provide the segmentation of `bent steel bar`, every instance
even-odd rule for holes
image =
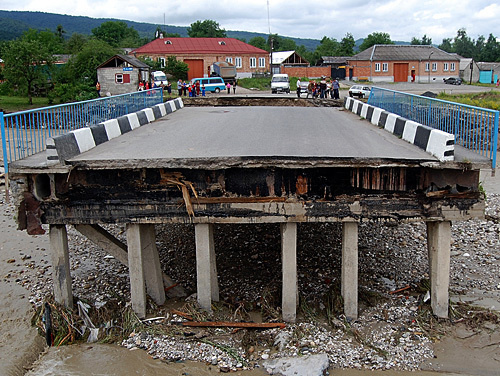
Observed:
[[[64,134],[77,129],[87,127],[150,107],[163,102],[163,88],[155,88],[149,90],[66,104],[41,108],[9,114],[0,113],[0,121],[2,140],[3,157],[5,172],[8,173],[8,164],[45,150],[46,140],[60,134]]]
[[[367,103],[379,107],[408,119],[454,135],[455,143],[488,158],[492,161],[492,168],[495,169],[498,140],[499,111],[462,104],[416,95],[396,91],[377,87],[373,87]]]

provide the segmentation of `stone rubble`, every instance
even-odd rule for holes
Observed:
[[[340,276],[340,227],[336,224],[299,224],[298,247],[299,289],[302,303],[298,322],[283,329],[256,331],[256,346],[243,347],[242,340],[229,329],[210,329],[210,340],[204,341],[194,336],[174,336],[134,333],[121,344],[131,349],[144,349],[153,357],[167,361],[196,360],[219,367],[221,372],[262,366],[262,362],[306,355],[326,354],[333,368],[351,368],[415,370],[424,359],[433,357],[432,341],[421,332],[415,319],[422,297],[414,293],[388,295],[390,291],[410,285],[413,289],[428,273],[425,223],[361,223],[359,233],[359,277],[360,295],[368,297],[360,305],[359,320],[349,322],[342,316],[334,317],[332,327],[312,318],[307,313],[316,310],[326,311]],[[248,311],[261,311],[265,321],[270,316],[263,309],[270,306],[278,310],[281,284],[280,267],[279,225],[216,225],[215,239],[221,300]],[[487,196],[486,219],[452,223],[452,246],[450,292],[456,297],[474,295],[500,300],[500,194]],[[73,292],[76,297],[101,305],[114,298],[130,301],[128,269],[68,225]],[[190,293],[196,290],[195,270],[194,229],[192,225],[157,225],[157,241],[163,270]],[[30,302],[39,307],[52,290],[50,255],[49,250],[38,248],[34,242],[33,254],[12,262],[23,267],[21,271],[13,271],[2,278],[16,282],[30,290]],[[124,226],[105,226],[124,242]],[[184,319],[170,314],[161,325],[176,325]],[[14,208],[2,201],[8,212],[14,217]]]

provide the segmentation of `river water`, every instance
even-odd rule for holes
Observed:
[[[159,360],[154,360],[143,350],[131,350],[115,345],[87,344],[85,345],[75,345],[49,349],[33,366],[26,376],[89,376],[202,376],[221,375],[218,367],[209,366],[198,362],[165,363]],[[355,370],[344,370],[331,368],[329,372],[330,376],[457,376],[459,374],[421,371],[412,372]],[[229,373],[232,375],[245,376],[260,376],[269,375],[262,369],[256,369],[249,371],[241,371]],[[460,372],[460,376],[467,375]]]

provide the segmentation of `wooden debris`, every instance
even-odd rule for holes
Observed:
[[[277,328],[284,329],[287,325],[284,323],[257,323],[235,322],[214,321],[210,322],[189,321],[181,323],[183,326],[202,327],[223,327],[246,328],[264,329],[273,328]]]
[[[408,289],[410,289],[410,285],[408,285],[404,287],[393,291],[390,291],[389,294],[394,294],[404,291]]]
[[[176,314],[177,315],[185,318],[189,320],[193,320],[192,316],[188,314],[181,311],[175,310],[177,309],[172,309],[171,312],[172,314]]]

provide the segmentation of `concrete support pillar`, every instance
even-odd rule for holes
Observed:
[[[281,239],[282,261],[282,310],[283,320],[287,322],[296,322],[296,309],[298,302],[297,260],[297,223],[283,223],[281,226]]]
[[[431,306],[434,314],[439,317],[444,318],[448,318],[449,288],[450,258],[451,230],[451,222],[447,221],[438,222],[434,221],[432,222],[427,222],[427,236],[429,260],[429,265],[431,289]]]
[[[341,281],[341,292],[344,303],[344,313],[348,319],[357,319],[358,315],[358,222],[342,222],[342,258]]]
[[[128,260],[130,277],[132,308],[140,318],[146,317],[146,285],[148,293],[156,303],[162,305],[165,301],[165,294],[159,257],[156,246],[154,225],[146,224],[127,224],[127,231]]]
[[[69,253],[66,225],[50,225],[49,232],[49,236],[51,248],[51,255],[53,271],[53,287],[55,300],[59,303],[71,309],[73,308],[72,283],[70,272]]]
[[[208,311],[211,311],[211,305],[212,301],[219,301],[219,291],[217,273],[215,251],[213,233],[214,224],[195,224],[195,231],[196,253],[197,277],[197,299],[200,307]]]

